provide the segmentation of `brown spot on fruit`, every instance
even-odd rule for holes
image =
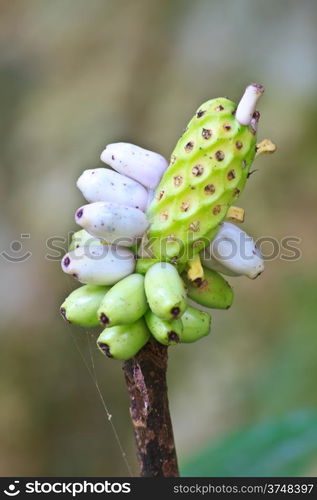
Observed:
[[[210,129],[203,128],[202,131],[202,137],[206,140],[210,139],[212,135],[212,130]]]
[[[223,126],[224,130],[226,131],[230,131],[231,129],[231,125],[229,123],[225,123]]]
[[[179,307],[173,307],[170,312],[171,312],[172,316],[175,318],[177,318],[180,314],[181,311]]]
[[[236,141],[235,146],[236,144],[236,148],[239,150],[242,149],[243,145],[244,144],[240,141]]]
[[[166,210],[162,212],[161,212],[160,216],[161,220],[166,221],[168,218],[168,211]]]
[[[181,207],[180,206],[181,211],[186,212],[187,212],[190,206],[190,203],[188,202],[182,202]]]
[[[220,206],[219,204],[215,206],[212,211],[214,215],[218,215],[221,211],[221,204]]]
[[[209,286],[210,284],[210,280],[202,279],[203,278],[198,278],[192,282],[193,286],[198,289],[198,293],[202,293],[211,288]]]
[[[233,196],[235,197],[239,195],[240,193],[240,189],[236,188],[235,188],[233,192]]]
[[[99,317],[100,322],[105,325],[108,325],[110,322],[109,318],[103,313],[101,313]]]
[[[199,165],[195,165],[192,169],[192,173],[194,176],[198,176],[202,175],[202,174],[204,171],[204,167],[202,165],[198,164]]]
[[[190,230],[194,232],[198,232],[200,228],[200,222],[198,221],[193,221],[189,226],[189,230]]]
[[[247,161],[245,160],[243,160],[242,163],[242,168],[244,169],[247,165]]]
[[[194,143],[193,141],[189,141],[185,146],[185,150],[186,152],[190,152],[192,151],[194,147]]]
[[[160,192],[157,197],[157,199],[159,202],[162,198],[164,194],[164,190],[160,191]]]
[[[230,182],[232,180],[235,179],[236,175],[234,170],[233,169],[231,170],[227,173],[227,177]]]
[[[175,241],[176,241],[177,238],[176,237],[174,234],[169,234],[166,239],[168,242]]]
[[[196,116],[198,117],[196,118],[201,118],[205,113],[207,111],[203,110],[200,110],[198,111]]]
[[[201,279],[203,278],[196,278],[192,283],[195,288],[199,288],[201,285],[203,280]]]
[[[215,107],[215,111],[219,112],[224,110],[224,107],[221,105],[219,105]]]
[[[179,343],[180,340],[178,334],[174,331],[170,331],[170,333],[169,331],[167,335],[169,340],[169,341]]]
[[[205,193],[209,195],[214,194],[215,192],[215,186],[213,184],[209,184],[204,187],[204,189]]]
[[[223,161],[225,157],[225,155],[223,151],[219,150],[215,153],[215,156],[218,162],[219,161]]]
[[[195,248],[199,247],[204,244],[204,241],[200,240],[196,240],[193,244],[193,248]]]
[[[112,354],[111,354],[109,345],[105,343],[101,342],[99,342],[98,345],[99,347],[107,357],[112,358],[113,358]]]
[[[177,176],[175,176],[174,179],[174,185],[177,187],[181,185],[183,181],[183,177],[179,175]]]

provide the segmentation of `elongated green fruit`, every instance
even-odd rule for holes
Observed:
[[[210,315],[204,312],[192,307],[188,307],[181,318],[181,320],[183,327],[183,332],[181,338],[181,343],[191,343],[196,341],[209,334],[210,328],[211,319]]]
[[[134,323],[127,325],[119,325],[107,328],[101,333],[97,341],[97,345],[102,353],[111,358],[122,360],[127,360],[135,356],[140,349],[147,343],[150,338],[150,333],[143,318],[142,318]]]
[[[204,279],[199,279],[191,283],[184,274],[184,279],[188,287],[188,296],[197,303],[209,308],[220,309],[227,309],[231,306],[233,299],[233,290],[225,279],[215,271],[204,268]]]
[[[136,263],[136,266],[135,271],[138,273],[145,275],[148,270],[155,264],[161,262],[157,259],[141,258],[139,258]]]
[[[204,247],[216,233],[219,225],[226,215],[229,207],[239,196],[245,185],[251,165],[255,155],[256,139],[255,123],[245,117],[253,114],[256,100],[264,92],[261,86],[251,86],[252,101],[243,97],[239,110],[239,116],[243,116],[242,123],[235,118],[236,104],[225,97],[209,100],[200,106],[179,140],[171,156],[170,163],[155,191],[155,195],[147,211],[151,224],[146,237],[151,243],[152,257],[167,260],[185,262]],[[254,92],[258,97],[252,98]]]
[[[85,327],[91,327],[98,326],[99,324],[97,313],[100,304],[106,293],[110,290],[109,286],[85,285],[73,291],[65,300],[61,306],[60,311],[65,320],[73,324]]]
[[[140,274],[131,274],[114,285],[103,299],[98,310],[98,317],[101,324],[108,326],[113,326],[121,324],[133,323],[144,315],[148,307],[144,289],[144,277]]]
[[[181,316],[186,308],[186,291],[182,280],[174,266],[168,263],[162,263],[162,262],[152,266],[147,272],[145,276],[145,291],[148,302],[151,309],[159,318],[167,320],[175,319]]]
[[[150,331],[156,340],[162,344],[167,345],[172,345],[176,344],[180,342],[182,338],[183,325],[181,319],[174,319],[169,321],[163,320],[157,316],[151,311],[148,311],[145,315],[145,320]]]
[[[80,247],[93,245],[91,246],[96,246],[107,243],[102,240],[96,238],[87,232],[86,230],[82,229],[83,230],[76,231],[72,236],[70,244],[68,249],[68,253]]]
[[[135,271],[138,273],[143,274],[145,275],[148,270],[155,264],[161,262],[157,259],[145,258],[138,258],[136,262],[136,266]],[[182,273],[186,267],[186,263],[177,263],[176,267],[179,273]]]

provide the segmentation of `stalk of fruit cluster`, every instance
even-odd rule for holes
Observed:
[[[132,359],[125,361],[123,367],[130,400],[130,411],[137,448],[137,454],[141,477],[179,477],[179,472],[171,419],[169,409],[166,376],[168,356],[167,346],[160,344],[153,339],[144,346]]]

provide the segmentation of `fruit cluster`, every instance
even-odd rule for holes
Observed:
[[[211,318],[209,314],[189,304],[187,299],[210,309],[228,309],[232,304],[233,290],[220,273],[232,276],[244,275],[254,278],[264,270],[264,264],[253,240],[237,226],[223,220],[229,216],[229,208],[244,188],[256,150],[256,126],[260,114],[254,109],[258,98],[263,92],[262,86],[251,84],[246,90],[238,106],[226,98],[213,99],[200,106],[175,147],[169,165],[161,155],[130,144],[120,143],[108,145],[101,155],[101,160],[114,169],[99,168],[84,171],[76,183],[88,203],[76,211],[75,220],[83,229],[74,234],[69,250],[62,260],[62,269],[85,285],[69,294],[61,307],[61,313],[68,322],[85,327],[104,326],[97,342],[99,349],[110,358],[126,360],[132,357],[153,337],[162,344],[191,343],[209,334]],[[260,150],[268,153],[270,144]]]

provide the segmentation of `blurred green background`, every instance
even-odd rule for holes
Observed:
[[[255,237],[300,238],[301,259],[293,261],[277,258],[267,263],[266,271],[256,282],[243,278],[230,279],[237,295],[231,311],[213,313],[213,334],[197,344],[170,349],[169,396],[178,453],[184,474],[228,475],[317,475],[317,347],[316,188],[317,184],[315,123],[317,117],[316,2],[288,0],[170,0],[0,0],[0,101],[1,105],[0,136],[1,255],[0,346],[0,475],[79,476],[123,476],[128,472],[97,393],[75,345],[74,338],[90,364],[88,340],[93,350],[98,380],[134,474],[137,474],[134,444],[128,409],[128,401],[120,363],[108,361],[95,350],[93,335],[65,324],[59,314],[59,305],[77,283],[61,272],[59,260],[47,260],[46,240],[53,236],[64,238],[75,228],[73,213],[84,202],[74,183],[84,169],[102,166],[98,155],[108,142],[129,141],[169,156],[178,136],[201,101],[224,94],[237,101],[247,83],[254,81],[264,84],[266,92],[260,103],[259,139],[269,137],[279,146],[276,154],[256,160],[257,173],[252,176],[239,204],[246,209],[245,229]],[[30,251],[33,255],[22,262],[10,262],[3,252],[15,259]]]

